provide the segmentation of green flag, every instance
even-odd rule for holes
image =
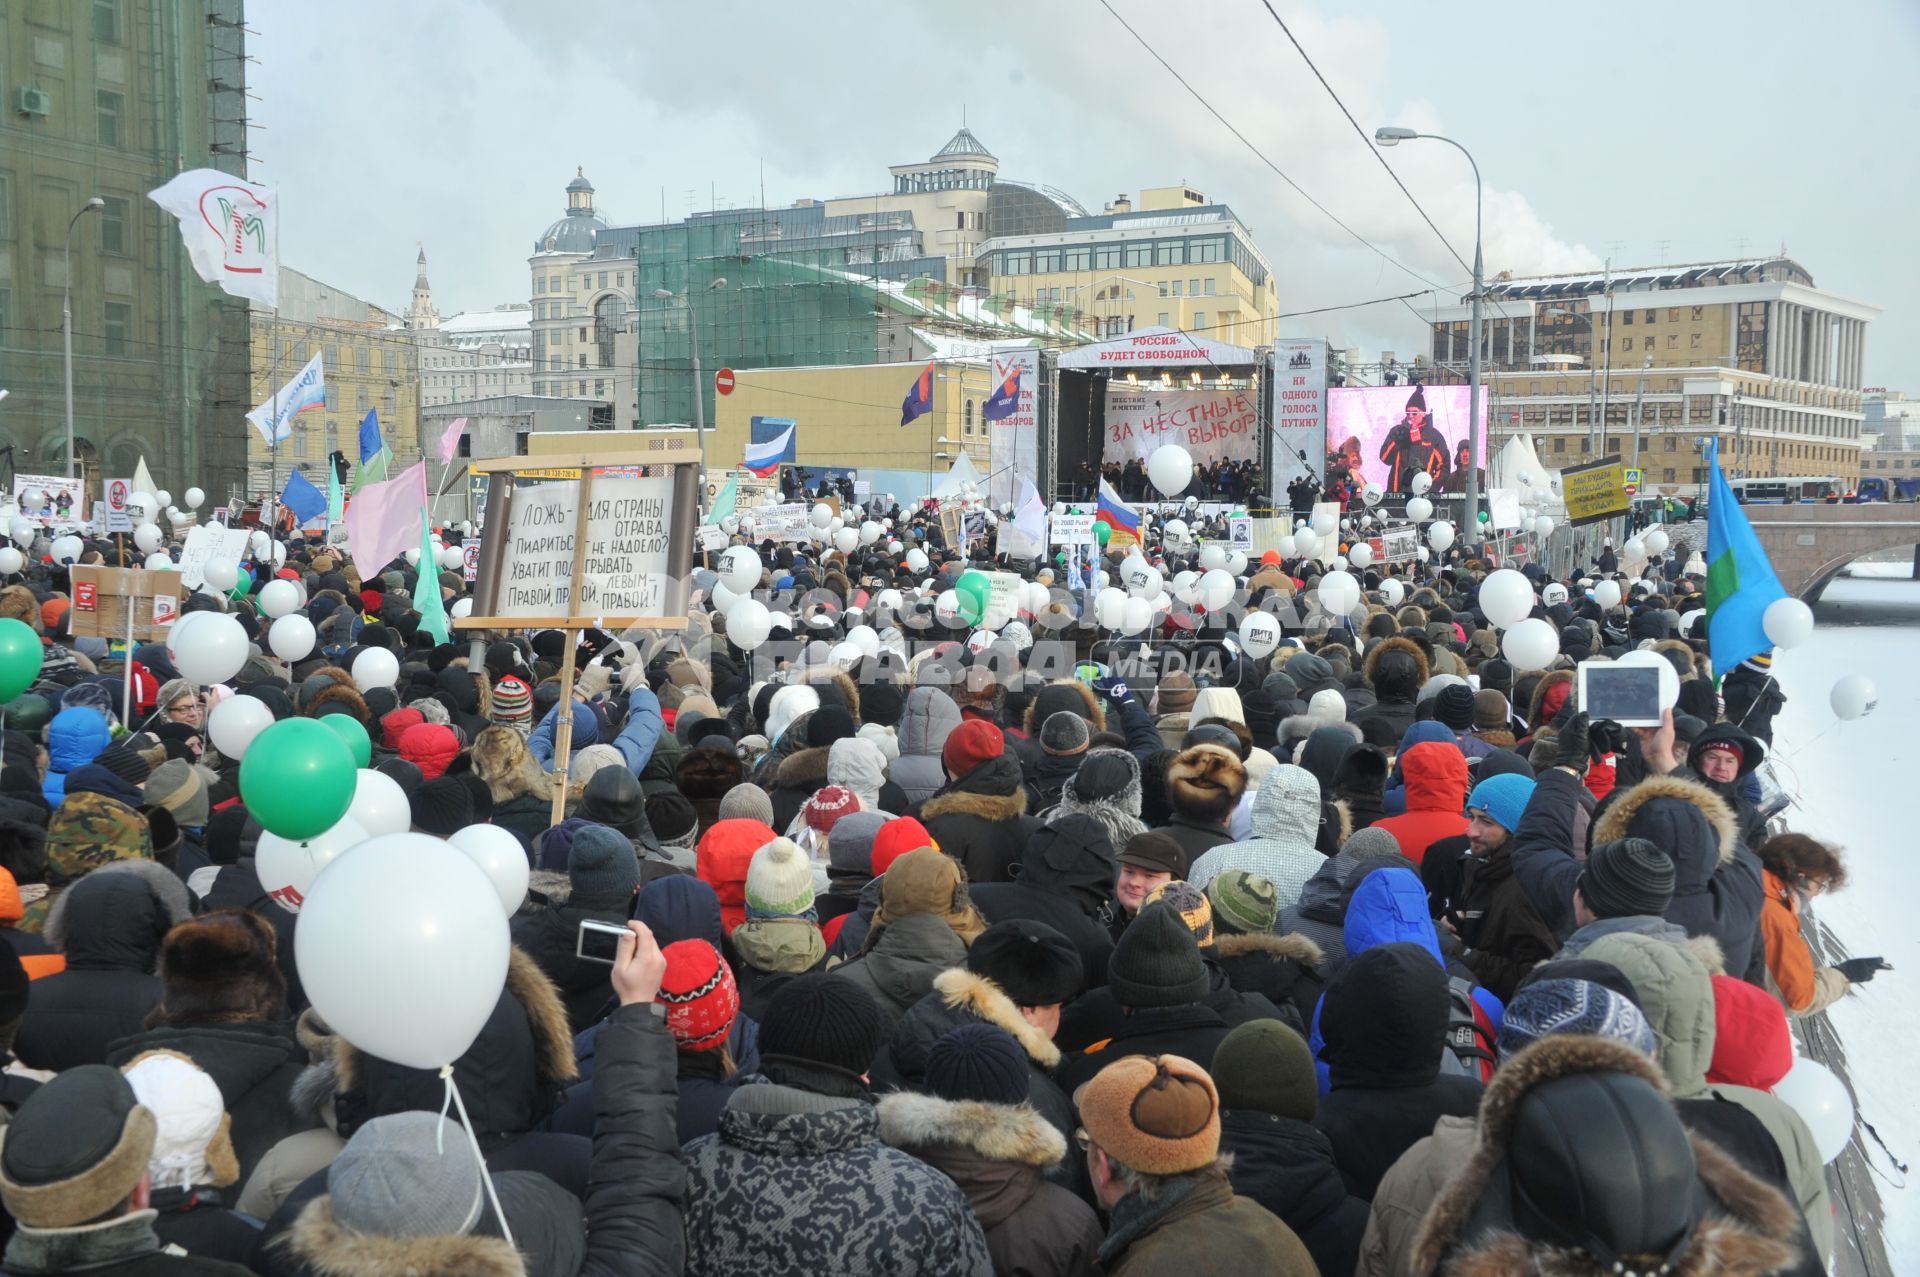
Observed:
[[[338,468],[330,458],[327,465],[328,479],[326,519],[329,527],[342,522],[343,516],[344,496],[339,477]]]
[[[715,498],[713,504],[707,515],[706,523],[715,524],[726,518],[734,515],[736,507],[738,482],[737,477],[730,476],[720,493]]]
[[[431,526],[424,505],[422,511],[422,542],[414,595],[415,610],[419,618],[419,630],[433,635],[438,643],[444,644],[450,641],[450,629],[442,598],[438,579],[439,569],[432,542]]]
[[[360,492],[367,484],[385,481],[388,476],[388,464],[392,454],[390,449],[383,447],[371,457],[357,464],[354,485],[355,492]]]

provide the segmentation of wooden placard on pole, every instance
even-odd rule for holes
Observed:
[[[173,618],[179,616],[184,588],[179,571],[76,565],[71,568],[73,595],[68,620],[70,633],[76,637],[129,638],[152,641],[166,638]]]

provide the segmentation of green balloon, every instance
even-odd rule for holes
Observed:
[[[1486,523],[1490,521],[1490,511],[1483,510],[1478,513],[1478,520],[1482,523]]]
[[[348,715],[340,713],[328,713],[315,720],[329,729],[347,745],[357,768],[369,767],[371,758],[371,740],[368,732],[360,722]]]
[[[277,722],[260,733],[249,746],[240,767],[240,792],[247,808],[264,829],[294,841],[311,838],[331,828],[345,814],[353,798],[357,777],[352,752],[342,738],[320,721],[303,717]]]
[[[991,586],[986,574],[976,570],[968,570],[958,578],[955,588],[960,604],[959,615],[970,624],[976,624],[986,614]]]
[[[1105,547],[1110,541],[1112,530],[1109,524],[1102,522],[1095,522],[1094,529],[1097,542],[1101,547]]]
[[[39,636],[30,626],[16,619],[0,618],[0,704],[10,701],[30,687],[39,676],[43,662],[43,650]]]

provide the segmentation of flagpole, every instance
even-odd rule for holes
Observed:
[[[269,420],[270,462],[269,483],[262,510],[262,522],[272,535],[274,510],[276,505],[275,495],[278,491],[277,478],[277,458],[280,432],[279,411],[280,392],[277,377],[278,345],[277,334],[278,313],[277,305],[269,309],[269,380],[272,408]]]

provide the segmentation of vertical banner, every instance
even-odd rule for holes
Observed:
[[[1326,452],[1326,376],[1328,344],[1322,339],[1289,339],[1276,342],[1273,357],[1274,448],[1269,493],[1285,493],[1287,484],[1303,473],[1317,479],[1323,478],[1322,461]]]
[[[128,533],[134,531],[134,524],[128,510],[127,500],[132,490],[133,479],[129,478],[104,479],[101,505],[96,507],[96,517],[99,521],[101,534]]]
[[[993,389],[982,409],[982,419],[989,431],[988,494],[990,503],[996,510],[1015,501],[1020,475],[1038,481],[1039,472],[1039,430],[1037,406],[1039,350],[1029,347],[994,352],[991,357]]]

